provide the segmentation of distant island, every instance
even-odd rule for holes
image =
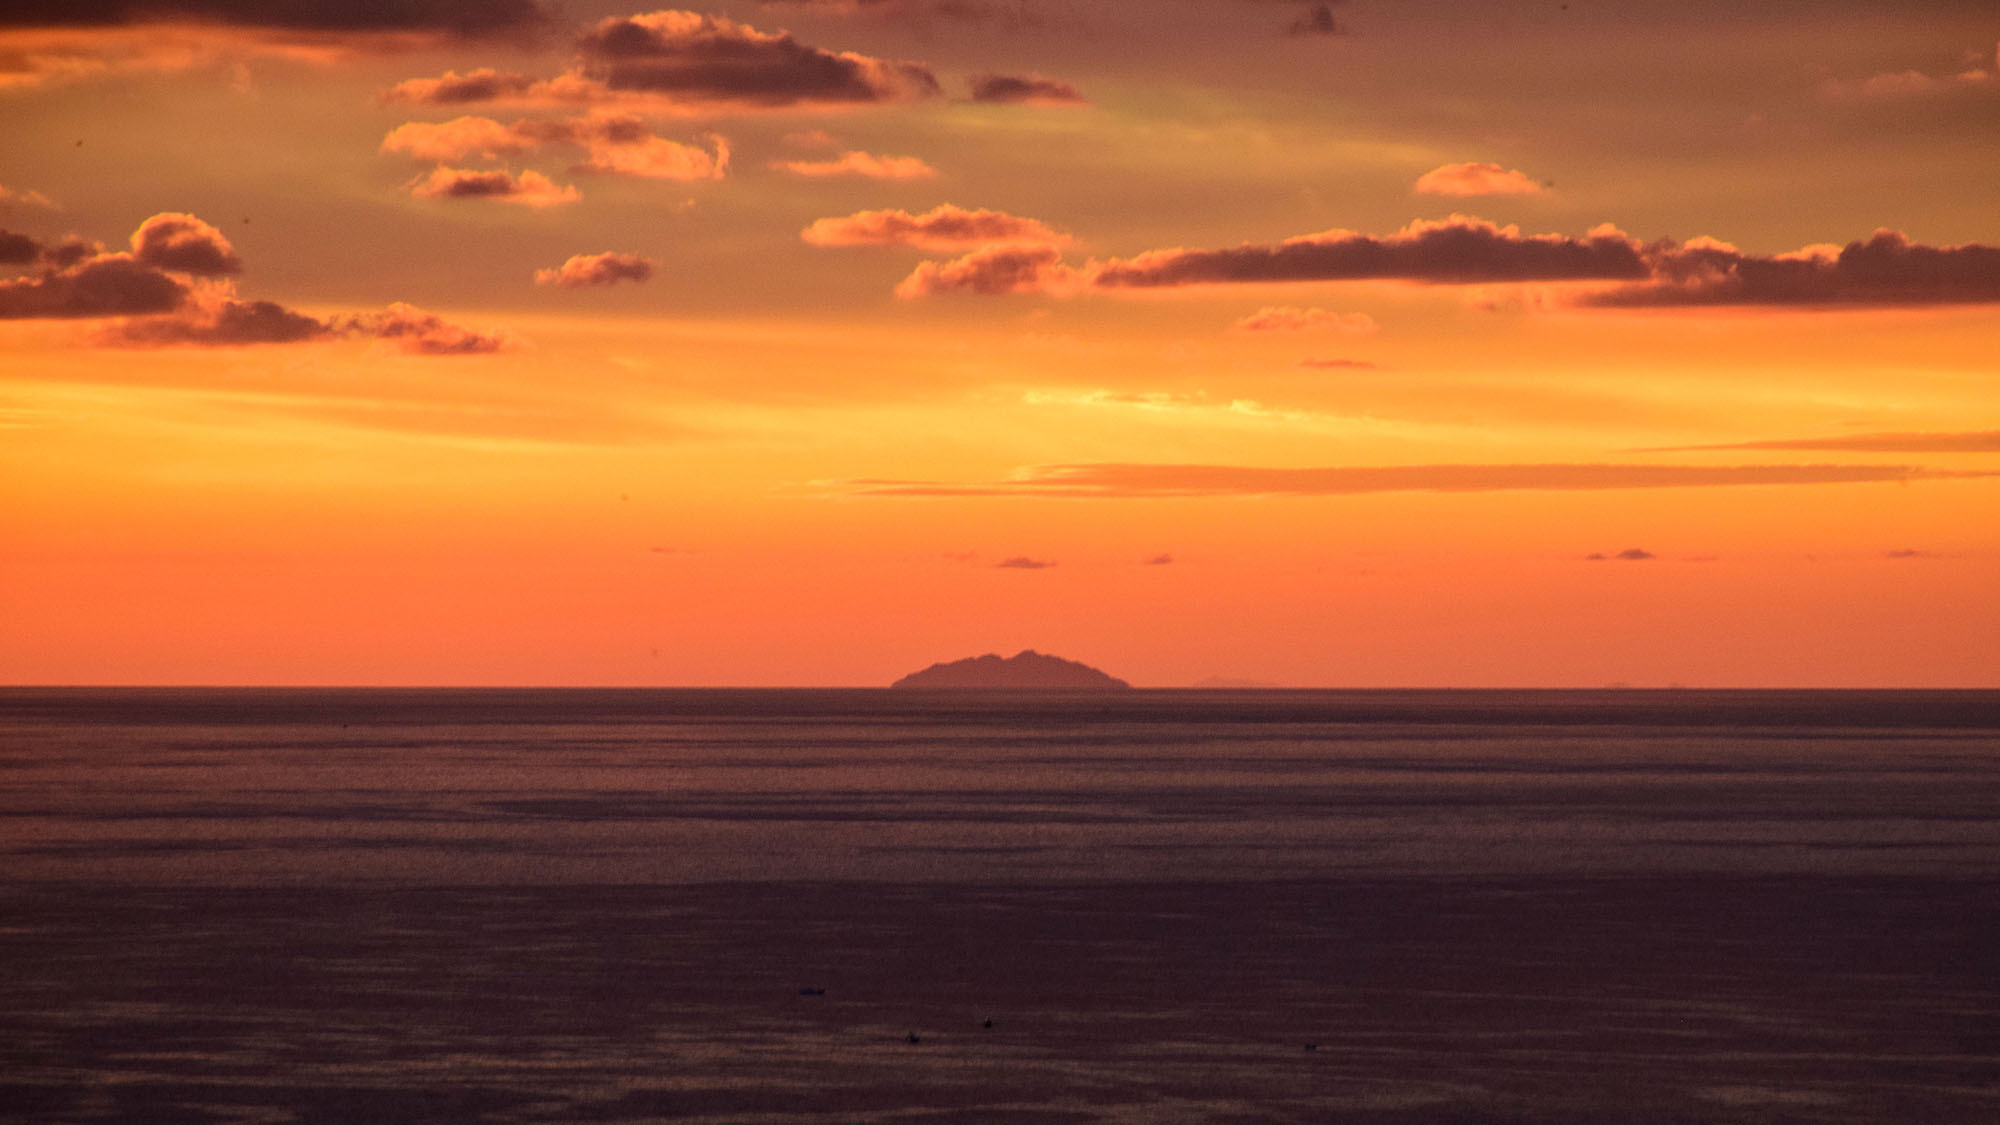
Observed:
[[[988,689],[1098,691],[1130,690],[1131,684],[1084,664],[1026,649],[1010,658],[990,654],[935,665],[897,680],[890,686],[905,689]]]

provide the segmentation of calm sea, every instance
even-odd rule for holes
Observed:
[[[2000,692],[1141,692],[1099,697],[820,691],[0,690],[0,1119],[32,1121],[1769,1121],[2000,1121]]]

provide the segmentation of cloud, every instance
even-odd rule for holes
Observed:
[[[425,198],[488,199],[539,208],[571,204],[581,199],[581,193],[572,185],[557,185],[539,172],[526,171],[517,176],[504,170],[486,170],[458,169],[440,165],[427,175],[418,177],[405,185],[411,195]]]
[[[399,301],[378,312],[352,315],[339,320],[336,325],[341,329],[395,342],[402,350],[415,354],[435,356],[486,354],[502,350],[508,342],[499,335],[476,332],[445,321],[436,315]]]
[[[274,31],[352,34],[418,32],[460,39],[509,36],[540,29],[551,21],[548,11],[533,0],[393,0],[387,3],[330,3],[311,0],[15,0],[0,9],[0,28],[99,28],[164,23],[250,28]]]
[[[1077,272],[1061,264],[1059,250],[1052,246],[1002,244],[983,247],[946,263],[923,262],[894,289],[899,298],[912,299],[946,293],[967,293],[983,295],[1018,293],[1062,294],[1077,283]]]
[[[771,164],[772,168],[792,175],[810,178],[853,176],[871,179],[899,181],[934,178],[938,175],[935,169],[919,158],[900,156],[878,156],[863,151],[851,150],[834,159],[815,161],[778,161]]]
[[[33,275],[0,282],[0,319],[61,318],[86,318],[164,313],[179,307],[189,294],[189,285],[123,252],[98,255],[64,267],[48,267]]]
[[[140,262],[162,269],[202,276],[217,276],[241,273],[242,263],[228,239],[216,228],[191,214],[164,211],[146,219],[130,238],[133,255]]]
[[[1996,473],[1929,470],[1912,466],[1813,465],[1679,466],[1643,464],[1467,464],[1363,467],[1283,468],[1186,464],[1099,463],[1040,466],[1025,469],[1007,481],[976,483],[866,479],[847,483],[855,494],[890,497],[1001,496],[1090,499],[1345,495],[1396,492],[1588,491],[1691,487],[1778,486],[1962,479],[2000,475]]]
[[[808,104],[865,104],[909,101],[937,95],[941,90],[933,73],[921,64],[890,62],[850,52],[835,53],[798,42],[787,32],[766,33],[723,17],[684,11],[662,10],[638,16],[605,18],[584,34],[577,44],[586,62],[582,76],[614,92],[644,92],[706,104],[721,103],[772,107]]]
[[[1828,79],[1820,85],[1820,95],[1830,102],[1876,102],[1912,100],[1958,93],[1989,93],[2000,90],[2000,48],[1989,54],[1971,53],[1964,63],[1965,69],[1938,74],[1912,69],[1896,72],[1882,72],[1860,80]]]
[[[1277,244],[1246,244],[1227,250],[1166,249],[1110,261],[1092,269],[1094,285],[1101,288],[1140,288],[1227,283],[1386,279],[1444,283],[1637,279],[1648,275],[1639,244],[1615,228],[1603,225],[1582,238],[1559,235],[1523,235],[1515,228],[1456,214],[1445,221],[1415,221],[1393,235],[1377,237],[1340,229],[1289,239]]]
[[[1343,369],[1372,370],[1378,367],[1376,363],[1364,360],[1345,358],[1336,358],[1320,359],[1308,358],[1299,361],[1297,366],[1314,369]]]
[[[50,210],[58,209],[53,200],[41,192],[33,190],[19,191],[0,185],[0,211],[7,211],[22,207],[31,207]]]
[[[1932,559],[1942,557],[1935,553],[1923,550],[1907,548],[1884,551],[1884,557],[1889,559],[1900,560]]]
[[[1765,440],[1736,443],[1652,448],[1641,452],[1676,452],[1744,450],[1781,450],[1918,453],[2000,452],[2000,431],[1973,431],[1968,432],[1869,433],[1823,438]]]
[[[980,103],[1021,104],[1044,106],[1066,106],[1088,104],[1086,99],[1076,87],[1068,83],[1035,75],[1017,76],[986,73],[972,76],[970,80],[970,100]]]
[[[849,16],[860,15],[911,22],[948,21],[993,24],[1012,31],[1041,30],[1064,20],[1048,11],[1042,0],[760,0],[767,5],[805,8],[820,14]]]
[[[1609,555],[1597,551],[1585,556],[1586,561],[1647,561],[1657,559],[1656,555],[1642,548],[1628,548]]]
[[[1172,565],[1175,561],[1174,557],[1170,554],[1163,553],[1149,558],[1145,560],[1144,565],[1155,566]]]
[[[1792,253],[1769,256],[1746,254],[1726,243],[1705,239],[1646,248],[1650,280],[1584,296],[1582,304],[1602,307],[1835,305],[1928,305],[2000,301],[2000,247],[1971,243],[1945,247],[1914,243],[1899,231],[1880,229],[1866,239],[1842,247],[1816,246]]]
[[[15,0],[0,7],[0,87],[29,87],[127,74],[174,73],[253,57],[315,62],[337,61],[359,52],[388,53],[438,49],[459,43],[499,40],[529,43],[553,25],[547,12],[533,0],[397,0],[387,3],[343,3],[327,0]]]
[[[1336,19],[1329,3],[1318,3],[1312,5],[1286,28],[1286,34],[1294,37],[1317,36],[1343,36],[1349,34],[1348,27]]]
[[[912,247],[927,250],[946,250],[1000,243],[1053,247],[1066,244],[1070,238],[1038,221],[991,210],[967,210],[946,203],[918,215],[902,210],[861,211],[845,217],[819,219],[802,231],[801,238],[812,245],[826,247],[871,245]]]
[[[1449,285],[1518,283],[1623,282],[1567,295],[1564,301],[1582,307],[1853,305],[1928,305],[2000,301],[2000,247],[1978,244],[1932,246],[1913,242],[1900,232],[1884,229],[1844,247],[1817,245],[1784,255],[1754,255],[1712,238],[1642,243],[1607,223],[1578,238],[1559,234],[1524,235],[1516,228],[1456,214],[1446,220],[1413,222],[1393,235],[1377,237],[1339,229],[1270,243],[1214,250],[1171,248],[1071,268],[1055,260],[1038,261],[1032,283],[982,287],[972,263],[927,264],[927,283],[905,282],[911,294],[952,291],[995,293],[1039,291],[1052,294],[1208,285],[1384,280]],[[946,284],[948,277],[963,278],[965,285]]]
[[[537,86],[538,80],[529,75],[482,68],[461,75],[455,71],[448,71],[440,77],[408,79],[395,85],[383,94],[383,101],[436,105],[454,105],[514,99],[526,96]]]
[[[1040,560],[1025,556],[1016,556],[1004,559],[995,564],[995,568],[1004,569],[1016,569],[1035,570],[1051,568],[1057,565],[1055,561]]]
[[[657,110],[691,113],[805,107],[851,107],[909,102],[938,96],[942,90],[932,69],[918,63],[883,60],[852,52],[834,52],[799,42],[788,32],[765,32],[721,16],[671,9],[601,20],[576,39],[577,62],[568,70],[549,79],[489,69],[406,80],[385,91],[384,100],[438,105],[498,101],[543,105],[568,105],[632,102]]]
[[[0,229],[0,264],[28,264],[40,260],[44,252],[44,244],[30,236]]]
[[[610,285],[622,280],[642,282],[650,278],[658,265],[655,261],[635,254],[606,252],[592,255],[576,255],[569,258],[558,268],[536,270],[534,277],[537,284],[574,288]]]
[[[582,148],[587,159],[571,167],[571,173],[621,175],[680,181],[723,178],[731,155],[725,138],[709,135],[714,152],[657,137],[644,119],[629,113],[598,111],[585,116],[554,120],[519,119],[509,126],[485,117],[462,116],[443,123],[409,122],[386,134],[380,147],[382,152],[404,152],[420,159],[451,161],[475,154],[494,159],[552,146]]]
[[[1543,189],[1541,184],[1523,172],[1506,169],[1496,163],[1459,163],[1443,165],[1426,173],[1415,182],[1414,189],[1417,193],[1458,196],[1539,194]]]
[[[1377,325],[1373,318],[1364,313],[1340,314],[1317,308],[1302,308],[1290,306],[1266,306],[1236,322],[1234,328],[1247,332],[1292,332],[1332,330],[1348,334],[1361,334],[1375,332]]]
[[[264,300],[247,301],[225,298],[187,314],[126,319],[101,333],[98,342],[118,346],[225,346],[297,342],[330,338],[338,333],[335,325]]]

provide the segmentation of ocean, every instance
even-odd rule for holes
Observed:
[[[1096,696],[812,690],[261,690],[0,688],[0,1119],[29,1122],[1177,1122],[1989,1122],[2000,1120],[2000,692],[1420,691],[1145,691]]]

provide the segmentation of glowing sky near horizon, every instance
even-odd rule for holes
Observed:
[[[1301,686],[2000,686],[2000,16],[1989,2],[1501,5],[1243,0],[771,0],[653,11],[606,3],[24,3],[0,17],[0,683],[870,685],[944,659],[1035,647],[1163,687],[1214,676]]]

